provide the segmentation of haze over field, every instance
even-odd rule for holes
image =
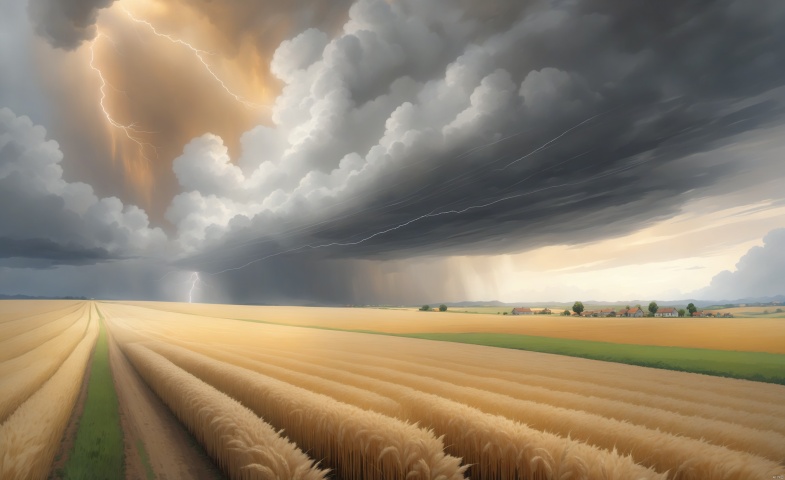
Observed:
[[[552,1],[343,0],[328,2],[191,2],[180,0],[31,0],[0,5],[0,294],[242,303],[401,304],[464,300],[545,301],[652,299],[732,299],[785,294],[785,169],[782,162],[785,139],[785,4],[780,0],[630,2],[614,0]]]

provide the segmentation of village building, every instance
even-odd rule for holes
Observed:
[[[676,308],[670,307],[664,307],[659,309],[658,309],[656,313],[655,312],[655,317],[678,317],[678,311]]]
[[[632,307],[623,315],[626,317],[645,317],[646,315],[647,314],[643,313],[643,309],[636,307]]]
[[[627,317],[642,317],[646,316],[644,312],[641,308],[635,307],[633,307],[628,310],[627,311],[624,316]]]
[[[530,308],[526,307],[523,307],[519,308],[513,308],[512,313],[512,315],[533,315],[534,313]]]

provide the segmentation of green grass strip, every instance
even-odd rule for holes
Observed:
[[[141,439],[137,439],[135,446],[140,457],[145,470],[146,480],[155,480],[156,477],[152,468],[148,454]]]
[[[395,334],[403,337],[471,344],[555,354],[648,367],[752,380],[770,383],[785,384],[785,355],[759,352],[730,351],[690,348],[624,344],[510,334],[488,333],[416,333],[412,334]]]
[[[93,356],[85,406],[79,424],[74,445],[62,473],[65,479],[84,480],[95,480],[124,478],[124,444],[119,415],[117,394],[114,388],[110,367],[107,338],[102,315],[98,312],[101,318],[99,335]]]

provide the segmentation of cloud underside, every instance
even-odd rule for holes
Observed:
[[[182,191],[169,206],[167,218],[178,227],[179,248],[196,255],[195,266],[221,269],[286,251],[321,256],[384,259],[436,254],[499,253],[552,243],[578,243],[629,232],[675,213],[689,198],[706,195],[719,182],[746,168],[741,158],[720,159],[704,154],[731,137],[777,123],[782,118],[781,67],[770,59],[783,49],[783,34],[772,19],[785,19],[783,5],[770,0],[752,13],[743,3],[687,2],[643,13],[624,2],[593,1],[578,4],[495,2],[502,18],[473,18],[465,6],[440,2],[355,2],[342,31],[334,36],[312,28],[278,46],[270,69],[285,84],[272,112],[273,126],[260,126],[243,134],[240,157],[231,159],[221,138],[209,134],[192,140],[173,164]],[[757,164],[755,168],[775,170],[774,164]]]

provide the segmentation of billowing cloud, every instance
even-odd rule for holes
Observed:
[[[47,150],[53,165],[67,164],[70,176],[93,184],[98,192],[114,191],[123,199],[100,198],[87,184],[64,181],[60,170],[50,178],[49,167],[35,167],[27,188],[20,165],[4,177],[3,195],[45,219],[52,232],[6,208],[1,219],[19,223],[19,229],[0,232],[8,261],[83,262],[151,253],[165,243],[178,267],[200,271],[230,297],[247,301],[306,298],[344,302],[420,299],[424,285],[410,280],[424,278],[437,298],[457,298],[467,290],[459,278],[440,288],[438,279],[451,276],[435,257],[521,252],[545,245],[576,245],[630,234],[678,214],[686,203],[744,190],[743,204],[754,204],[774,197],[746,197],[753,177],[772,182],[784,175],[778,156],[759,157],[728,147],[740,138],[762,143],[782,133],[785,67],[777,61],[785,52],[785,4],[778,0],[717,2],[702,0],[642,6],[621,0],[549,1],[366,0],[329,2],[210,2],[180,0],[155,9],[153,3],[127,4],[132,13],[174,37],[155,36],[147,24],[131,20],[118,5],[101,15],[101,40],[69,57],[86,68],[65,68],[65,61],[42,67],[42,83],[57,93],[63,146]],[[108,85],[105,103],[119,122],[138,125],[157,150],[139,170],[150,200],[142,203],[116,186],[135,174],[128,162],[108,162],[112,152],[125,160],[139,152],[101,115],[98,74],[85,66],[91,52]],[[218,81],[191,50],[170,38],[181,38],[212,54],[207,60]],[[249,108],[226,89],[254,102],[270,103],[270,110]],[[147,215],[170,232],[169,241],[148,223]],[[48,3],[37,0],[30,5],[31,17],[37,8]]]
[[[782,119],[781,66],[763,60],[782,50],[783,33],[770,20],[785,17],[780,3],[768,0],[751,15],[743,4],[690,3],[645,15],[618,2],[507,4],[508,21],[488,27],[459,3],[429,2],[440,7],[430,11],[422,2],[361,0],[352,5],[342,30],[334,35],[312,28],[279,45],[270,68],[284,85],[272,111],[273,125],[256,128],[242,135],[242,153],[232,160],[221,138],[210,134],[193,140],[175,162],[175,172],[184,191],[172,202],[166,217],[175,224],[183,251],[226,258],[226,267],[300,247],[333,245],[331,256],[384,259],[412,255],[511,251],[554,242],[577,243],[629,232],[675,213],[690,196],[708,194],[706,190],[744,167],[737,159],[719,159],[699,153],[713,149],[721,140]],[[224,252],[225,242],[252,242]],[[713,35],[719,24],[728,28],[729,35]],[[694,62],[699,58],[704,74],[698,75]],[[732,53],[747,49],[749,57]]]
[[[0,259],[28,259],[33,265],[72,264],[94,263],[120,257],[165,253],[166,238],[162,230],[150,226],[145,212],[134,205],[125,205],[115,197],[98,198],[90,186],[85,183],[64,181],[61,164],[62,154],[57,143],[46,139],[46,129],[34,125],[29,118],[16,116],[10,109],[4,108],[0,110]]]
[[[715,276],[708,287],[699,292],[701,298],[717,300],[730,300],[742,298],[753,298],[785,294],[785,228],[771,230],[763,239],[763,245],[751,248],[739,261],[733,271],[725,270]]]
[[[99,10],[111,6],[115,0],[28,0],[28,13],[37,33],[45,38],[54,47],[70,50],[75,49],[85,41],[92,40],[96,33],[96,22]]]

